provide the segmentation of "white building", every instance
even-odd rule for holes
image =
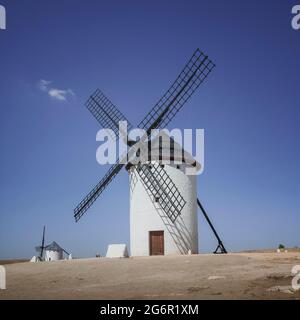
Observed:
[[[48,244],[45,248],[45,261],[53,261],[62,260],[63,258],[64,253],[65,253],[69,256],[70,256],[69,253],[62,248],[54,241],[49,246]]]
[[[186,202],[181,213],[173,223],[161,208],[157,199],[153,199],[153,197],[141,179],[137,171],[137,166],[133,165],[127,165],[130,179],[130,250],[132,256],[165,255],[178,254],[198,253],[198,232],[197,209],[197,175],[186,175],[186,169],[191,170],[195,172],[200,169],[200,165],[191,155],[184,151],[184,157],[182,147],[176,143],[166,149],[159,143],[159,139],[155,139],[152,143],[151,154],[151,162],[148,158],[140,162],[163,167],[176,186],[178,190]],[[172,162],[170,162],[170,153]]]

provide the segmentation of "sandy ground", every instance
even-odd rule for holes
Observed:
[[[291,272],[292,267],[300,264],[300,252],[290,252],[286,253],[236,253],[225,255],[206,254],[187,256],[170,256],[140,257],[124,259],[111,259],[107,258],[83,259],[68,261],[33,263],[28,262],[5,265],[7,276],[7,290],[0,290],[0,299],[300,299],[300,290],[295,292],[290,289],[292,277]]]
[[[17,263],[28,262],[31,260],[27,259],[13,259],[9,260],[0,260],[0,265],[14,264]]]

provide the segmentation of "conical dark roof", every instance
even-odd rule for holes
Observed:
[[[54,241],[53,242],[45,247],[46,250],[57,251],[61,251],[64,249],[62,248]]]

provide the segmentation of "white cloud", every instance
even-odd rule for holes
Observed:
[[[52,81],[41,79],[38,83],[38,88],[42,91],[47,93],[51,98],[61,101],[66,101],[68,96],[75,96],[75,93],[70,89],[64,90],[51,87]]]
[[[73,91],[71,89],[65,90],[61,90],[53,88],[49,90],[48,93],[51,97],[61,101],[65,101],[68,95],[74,96],[75,95]]]
[[[51,81],[47,81],[47,80],[42,79],[38,82],[38,86],[40,90],[44,91],[48,91],[48,86],[52,83]]]

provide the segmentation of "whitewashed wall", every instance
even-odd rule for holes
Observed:
[[[62,260],[63,258],[63,251],[56,251],[46,250],[45,256],[45,260],[48,261],[53,261]]]
[[[190,249],[192,253],[198,253],[198,234],[197,211],[197,195],[196,176],[188,176],[184,174],[184,167],[187,164],[181,164],[179,169],[174,165],[165,165],[165,169],[177,187],[186,202],[181,214],[177,219],[174,224],[171,221],[160,208],[159,204],[153,201],[146,192],[145,188],[136,171],[133,166],[129,171],[130,181],[130,254],[133,256],[145,256],[149,255],[149,231],[153,231],[164,230],[164,249],[166,255],[175,254],[187,254]]]

